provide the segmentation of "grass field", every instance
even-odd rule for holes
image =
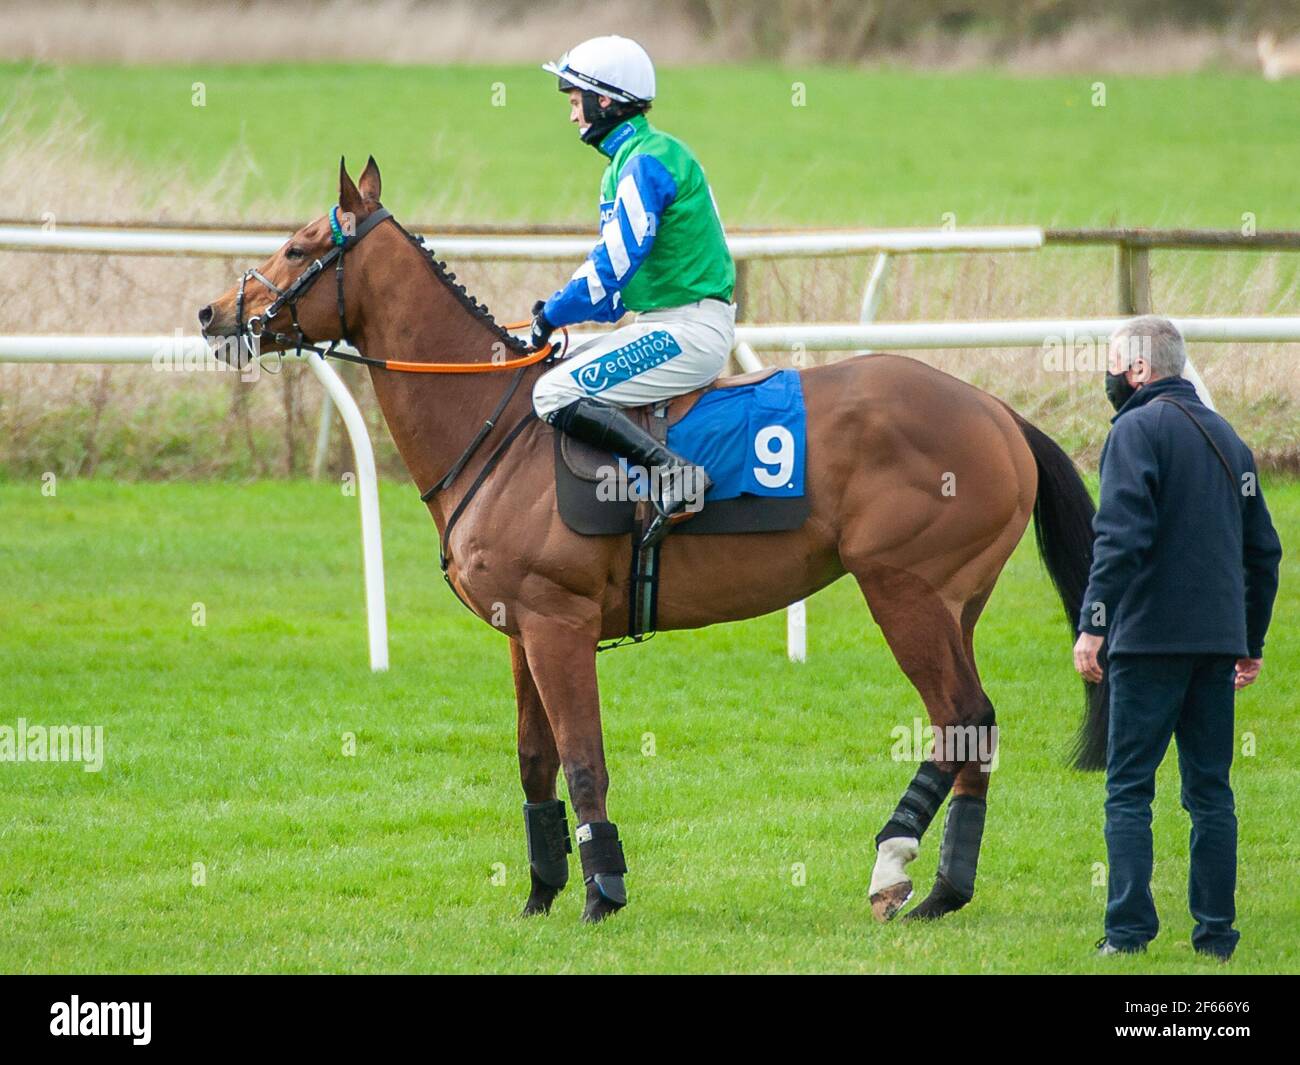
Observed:
[[[1098,963],[1089,950],[1101,931],[1102,780],[1063,768],[1082,704],[1058,603],[1028,543],[1014,556],[980,627],[981,670],[1003,726],[976,902],[938,926],[874,925],[865,899],[875,836],[913,770],[891,758],[894,735],[924,714],[851,584],[841,581],[810,602],[810,663],[787,663],[781,616],[675,635],[600,657],[613,815],[627,844],[631,907],[600,928],[580,927],[577,873],[548,920],[519,921],[527,880],[506,641],[456,604],[438,575],[435,531],[408,483],[383,486],[393,667],[380,677],[367,670],[355,501],[328,486],[241,478],[301,472],[315,427],[315,403],[292,372],[247,396],[200,377],[160,385],[152,372],[0,368],[0,724],[103,725],[108,753],[101,773],[66,764],[0,764],[0,972],[532,971],[1218,972],[1192,956],[1184,898],[1188,833],[1171,758],[1159,777],[1155,892],[1166,927],[1148,957]],[[1300,227],[1293,177],[1300,168],[1300,84],[1238,75],[1038,78],[768,65],[663,69],[654,120],[697,147],[728,224],[858,226],[1025,223],[1154,225]],[[592,227],[600,160],[577,140],[551,79],[533,66],[389,67],[362,64],[132,67],[0,64],[0,214],[25,218],[308,219],[334,202],[336,159],[381,161],[385,200],[404,221],[559,221]],[[1300,971],[1295,767],[1300,756],[1300,572],[1288,559],[1263,680],[1239,697],[1236,783],[1241,821],[1239,972]],[[169,333],[236,277],[235,263],[0,254],[0,332]],[[886,290],[886,320],[1107,314],[1114,305],[1109,252],[901,260]],[[1300,287],[1295,256],[1157,256],[1153,284],[1157,309],[1182,313],[1292,313]],[[1300,432],[1290,348],[1199,348],[1193,355],[1243,437],[1292,469]],[[1087,459],[1104,430],[1097,379],[1046,373],[1034,353],[936,353],[934,362],[1003,395]],[[751,276],[754,318],[837,321],[856,316],[866,262],[792,264]],[[571,268],[472,264],[461,275],[507,319],[553,288]],[[1300,482],[1264,483],[1285,543],[1300,534]],[[913,868],[924,892],[937,865],[937,831]],[[58,473],[57,496],[42,496],[38,476]],[[141,484],[71,477],[97,469]],[[350,461],[337,433],[334,471]],[[380,430],[380,461],[396,462]]]
[[[947,75],[861,71],[834,66],[673,67],[662,71],[653,119],[698,148],[725,218],[733,224],[938,225],[949,211],[960,225],[987,223],[1174,225],[1239,228],[1243,212],[1254,212],[1259,228],[1300,227],[1300,203],[1286,193],[1300,164],[1300,144],[1277,133],[1300,124],[1300,82],[1269,83],[1240,73],[1165,77],[1026,78],[976,73]],[[333,200],[332,165],[344,153],[358,166],[372,153],[384,169],[386,198],[412,220],[592,221],[599,160],[577,138],[551,77],[534,66],[389,67],[376,65],[178,66],[166,67],[0,64],[0,107],[33,110],[53,121],[70,105],[93,124],[106,160],[127,160],[144,181],[170,187],[178,172],[200,186],[219,174],[231,185],[225,219],[256,202],[294,217],[318,215]],[[1095,83],[1103,83],[1105,106],[1094,106]],[[202,85],[203,106],[194,106],[196,85]],[[103,215],[87,202],[85,215]]]
[[[600,928],[579,925],[580,891],[571,884],[548,919],[518,920],[527,882],[513,737],[514,711],[504,639],[456,604],[437,573],[435,532],[409,485],[383,488],[393,663],[389,674],[371,676],[365,658],[355,500],[328,486],[299,483],[124,484],[62,480],[53,499],[32,482],[0,484],[1,723],[103,725],[107,760],[98,774],[70,764],[0,764],[0,971],[526,971],[1219,972],[1192,955],[1184,900],[1188,821],[1178,805],[1173,758],[1161,770],[1156,808],[1156,896],[1165,927],[1147,957],[1099,962],[1089,952],[1101,929],[1102,779],[1062,767],[1081,704],[1060,609],[1028,541],[1015,554],[979,629],[982,675],[999,712],[1002,737],[976,902],[937,926],[873,925],[866,897],[875,833],[910,777],[911,765],[891,760],[892,730],[923,713],[851,584],[839,582],[810,602],[810,662],[787,663],[780,615],[678,635],[600,657],[613,818],[620,824],[629,858],[631,906]],[[1240,948],[1231,973],[1300,970],[1295,767],[1300,756],[1300,567],[1288,559],[1261,682],[1238,697],[1238,737],[1256,752],[1237,759],[1234,777],[1241,821]],[[1300,484],[1264,482],[1284,542],[1300,536]],[[937,831],[915,865],[919,887],[927,889],[937,861]]]

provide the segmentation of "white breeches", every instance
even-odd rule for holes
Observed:
[[[660,402],[709,384],[721,374],[734,343],[736,305],[708,299],[674,308],[641,312],[634,322],[580,345],[537,380],[532,394],[536,414],[545,419],[578,398],[591,397],[623,408]]]

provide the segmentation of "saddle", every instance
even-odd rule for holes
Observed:
[[[570,529],[584,535],[634,534],[651,507],[648,502],[600,499],[597,489],[610,467],[617,467],[618,457],[556,431],[555,456],[557,498],[560,515]],[[699,513],[675,526],[672,535],[697,535],[785,531],[800,528],[811,511],[807,496],[792,499],[743,497],[708,502]],[[780,371],[775,367],[720,379],[709,385],[658,404],[626,409],[626,413],[662,443],[666,441],[669,428],[686,417],[705,393],[761,383]]]

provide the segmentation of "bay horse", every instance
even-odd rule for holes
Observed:
[[[517,737],[531,880],[524,915],[547,913],[568,878],[571,845],[565,806],[557,797],[557,774],[563,768],[576,818],[586,893],[583,919],[601,920],[626,904],[625,859],[617,828],[610,822],[595,655],[600,642],[627,634],[632,542],[629,536],[583,536],[568,530],[557,512],[552,428],[531,414],[531,384],[544,369],[382,205],[380,172],[372,157],[356,184],[341,164],[337,207],[295,233],[276,253],[198,315],[205,336],[274,352],[347,339],[370,367],[371,381],[394,441],[438,528],[447,578],[461,601],[508,637],[517,706]],[[906,916],[935,919],[970,902],[983,831],[992,744],[943,744],[956,731],[996,733],[994,709],[980,682],[973,647],[974,628],[1006,562],[1034,516],[1038,546],[1073,630],[1090,567],[1093,501],[1062,448],[999,400],[918,360],[875,353],[801,370],[807,420],[808,521],[796,531],[668,537],[661,548],[658,628],[688,629],[775,612],[851,573],[899,665],[922,698],[937,741],[880,833],[869,893],[873,915],[882,922],[896,915],[913,893],[907,867],[941,804],[951,793],[934,890]],[[1098,769],[1105,756],[1106,692],[1089,685],[1075,765]],[[516,388],[505,389],[503,374],[470,372],[489,364],[516,369]]]

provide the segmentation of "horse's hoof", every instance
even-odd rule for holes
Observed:
[[[601,898],[595,902],[588,902],[581,917],[584,923],[597,923],[601,922],[622,908]]]
[[[560,890],[540,880],[534,871],[532,875],[532,884],[529,897],[521,914],[522,917],[541,916],[548,914],[556,897]]]
[[[903,921],[920,920],[936,920],[963,907],[969,902],[971,898],[959,896],[941,877],[936,879],[934,886],[928,896],[904,916]]]
[[[602,877],[607,883],[607,891],[603,892],[598,884],[594,882],[587,885],[587,897],[582,919],[586,923],[599,923],[626,905],[626,893],[623,887],[622,876],[612,877]]]
[[[913,895],[913,884],[909,878],[883,889],[869,896],[874,918],[879,922],[884,923],[891,920]]]
[[[548,899],[541,899],[535,896],[530,896],[525,905],[520,915],[521,917],[544,916],[549,914],[553,900],[553,896]]]

